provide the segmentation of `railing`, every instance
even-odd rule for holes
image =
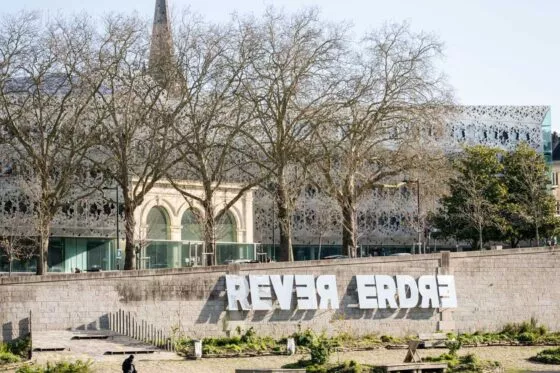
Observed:
[[[109,314],[109,329],[114,332],[124,335],[128,337],[154,346],[163,350],[175,352],[175,344],[172,337],[164,331],[145,321],[135,318],[128,310],[128,312],[121,310]]]

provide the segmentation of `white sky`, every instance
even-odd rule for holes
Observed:
[[[172,10],[187,7],[211,20],[225,20],[234,10],[241,14],[250,12],[259,13],[268,5],[293,10],[306,6],[316,6],[320,8],[325,19],[336,21],[343,20],[353,22],[357,35],[367,30],[377,27],[387,20],[394,21],[409,20],[413,29],[434,32],[446,43],[446,57],[443,68],[456,92],[459,102],[463,104],[514,105],[552,105],[553,129],[560,130],[560,121],[555,121],[556,113],[560,115],[560,1],[556,0],[294,0],[169,0]],[[122,12],[136,11],[141,15],[149,18],[153,16],[155,0],[0,0],[0,13],[13,13],[22,9],[72,12],[85,11],[96,15],[111,11]]]

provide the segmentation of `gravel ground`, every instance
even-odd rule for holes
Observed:
[[[243,358],[188,360],[163,360],[147,355],[137,355],[135,360],[138,373],[167,373],[176,372],[217,373],[234,373],[236,368],[263,368],[280,367],[288,363],[294,362],[304,357],[303,355],[290,356],[274,356]],[[480,347],[478,348],[464,348],[460,350],[461,354],[474,353],[482,359],[489,360],[496,360],[502,363],[508,372],[560,372],[560,366],[537,364],[527,360],[545,347]],[[376,364],[386,364],[403,362],[406,350],[383,350],[335,353],[330,360],[334,361],[355,360],[361,363]],[[120,366],[124,356],[109,356],[95,362],[94,369],[98,373],[120,372]],[[36,358],[39,363],[61,359],[79,358],[68,352],[64,354],[48,353],[38,354]],[[438,355],[446,351],[445,349],[434,349],[430,350],[419,350],[420,356]]]

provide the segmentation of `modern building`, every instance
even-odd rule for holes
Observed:
[[[551,189],[556,201],[556,215],[560,217],[560,190],[559,186],[560,176],[560,138],[558,133],[554,132],[552,135],[552,146],[551,177]]]
[[[447,136],[442,142],[449,153],[460,152],[463,145],[475,145],[479,144],[512,150],[521,142],[526,142],[532,147],[542,153],[549,163],[552,158],[551,129],[551,108],[547,106],[461,106],[447,121]],[[376,189],[360,202],[358,209],[358,235],[359,255],[384,255],[395,252],[410,251],[416,241],[418,225],[418,201],[420,201],[422,213],[434,208],[435,199],[428,184],[434,185],[434,179],[423,182],[420,177],[419,185],[410,185],[397,189]],[[342,221],[337,209],[337,203],[318,193],[311,186],[302,195],[295,214],[293,227],[294,237],[294,254],[297,259],[314,259],[341,253],[341,231]],[[279,242],[279,232],[270,196],[263,189],[255,193],[255,239],[263,243],[266,248]],[[440,243],[430,238],[430,232],[422,232],[424,244],[428,244],[433,248],[443,244],[449,247],[450,243]],[[556,178],[560,170],[560,161],[552,166],[557,168]],[[418,186],[420,187],[420,199],[418,199]]]

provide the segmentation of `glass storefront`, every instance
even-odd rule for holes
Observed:
[[[226,243],[217,243],[217,256],[216,261],[218,265],[230,263],[236,260],[244,259],[249,260],[256,260],[256,244]]]
[[[145,269],[172,268],[176,268],[198,266],[202,265],[202,258],[204,250],[204,243],[200,241],[180,241],[152,240],[142,251],[140,258],[140,268]],[[225,264],[239,259],[256,260],[256,244],[248,243],[228,243],[220,242],[216,244],[216,256],[217,264]]]
[[[68,237],[70,238],[57,238],[51,239],[49,251],[49,258],[61,258],[57,261],[53,261],[49,263],[49,271],[56,272],[74,272],[77,268],[81,271],[97,271],[102,270],[104,271],[117,269],[117,265],[116,240],[95,238]]]
[[[113,270],[117,269],[116,246],[116,240],[95,238],[58,237],[54,237],[49,240],[49,249],[47,261],[49,272],[74,272],[77,268],[81,271],[86,271]],[[12,272],[35,272],[37,267],[36,258],[23,261],[15,260],[12,263]],[[6,257],[0,257],[0,272],[8,272],[10,268],[10,264]]]

